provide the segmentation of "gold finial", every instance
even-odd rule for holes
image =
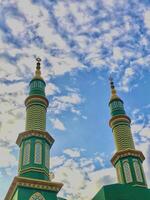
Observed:
[[[111,100],[116,98],[120,98],[117,96],[117,94],[114,84],[112,76],[110,74],[109,80],[110,80],[111,94]]]
[[[40,66],[41,62],[40,64],[41,60],[39,57],[37,59],[36,57],[37,65],[36,69],[39,69],[40,71]]]
[[[36,60],[39,64],[41,62],[41,58],[37,57],[39,58],[36,58]]]
[[[36,58],[37,64],[35,73],[35,77],[34,78],[42,79],[41,74],[40,68],[42,67],[40,67],[41,63],[40,64],[41,60],[38,56],[38,58]]]

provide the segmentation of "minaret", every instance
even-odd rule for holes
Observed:
[[[16,142],[20,149],[19,163],[18,172],[18,176],[15,177],[13,181],[5,198],[5,200],[36,200],[34,199],[41,200],[47,200],[45,199],[57,200],[57,192],[61,189],[62,185],[61,183],[52,182],[52,181],[49,175],[49,152],[54,140],[46,130],[46,113],[49,102],[45,94],[45,88],[46,84],[41,75],[40,66],[41,58],[36,58],[37,64],[36,68],[35,75],[30,82],[29,87],[30,87],[29,96],[25,99],[26,113],[26,123],[25,132],[19,134]]]
[[[28,177],[32,177],[40,179],[49,180],[49,151],[54,141],[54,139],[45,131],[46,127],[46,114],[47,108],[49,103],[45,95],[45,86],[46,86],[45,82],[41,76],[40,65],[40,58],[37,58],[37,64],[35,74],[29,85],[30,89],[29,95],[26,99],[25,101],[26,111],[26,130],[25,132],[20,134],[17,140],[17,144],[19,145],[20,149],[19,171],[19,175],[21,176]]]
[[[112,129],[112,130],[114,137],[116,149],[116,152],[112,158],[111,161],[113,165],[116,169],[117,173],[118,182],[122,184],[129,184],[134,186],[138,185],[139,186],[147,187],[146,181],[142,164],[145,158],[142,152],[135,149],[135,147],[131,131],[131,127],[130,126],[131,122],[130,118],[126,115],[124,108],[124,104],[122,100],[118,97],[112,78],[110,78],[111,96],[109,103],[110,110],[111,114],[111,118],[109,122],[109,124]]]

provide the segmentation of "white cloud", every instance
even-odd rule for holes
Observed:
[[[145,25],[149,30],[150,28],[150,10],[146,10],[144,13],[144,19]]]
[[[126,92],[130,91],[129,90],[129,84],[131,80],[133,77],[133,76],[135,73],[134,69],[130,67],[128,67],[127,69],[126,67],[124,74],[121,84],[121,88],[120,89]]]
[[[79,24],[88,24],[93,18],[93,16],[89,15],[87,11],[88,6],[89,5],[81,1],[79,5],[78,2],[69,2],[69,1],[66,3],[58,2],[55,6],[54,10],[56,17],[58,17],[62,27],[64,27],[66,24],[67,22],[67,26],[65,28],[70,32],[76,31],[75,30],[75,26],[73,26],[72,21],[71,23],[68,17],[68,13],[71,13],[75,19],[76,23]],[[93,6],[94,4],[95,3],[91,3],[90,6]]]
[[[81,103],[83,100],[78,93],[71,93],[67,96],[60,96],[54,97],[54,98],[50,105],[50,111],[56,113],[54,114],[58,114],[69,109],[71,109],[72,112],[75,112],[74,107],[75,106]]]
[[[137,145],[136,144],[136,149],[137,149],[143,152],[144,155],[146,159],[145,160],[143,163],[143,166],[147,182],[148,186],[150,186],[150,175],[149,170],[150,160],[149,153],[150,149],[150,145],[148,140],[145,140],[145,142],[141,143]]]
[[[116,173],[114,168],[107,168],[103,169],[95,170],[95,166],[94,162],[95,158],[94,159],[80,156],[82,157],[77,157],[66,159],[63,158],[63,163],[61,166],[57,167],[54,169],[55,177],[55,181],[60,181],[64,183],[63,189],[59,192],[59,196],[63,196],[68,199],[70,200],[74,199],[87,200],[91,200],[94,195],[100,190],[102,186],[116,182]],[[75,151],[73,149],[69,149],[69,154],[71,150]],[[62,155],[59,159],[61,160]],[[57,160],[59,160],[58,157]]]
[[[0,79],[3,80],[10,80],[8,81],[18,80],[21,78],[17,76],[17,68],[6,59],[5,58],[1,58],[0,61],[0,71],[1,71],[0,75]]]
[[[61,37],[53,28],[48,25],[48,20],[46,24],[46,21],[45,23],[41,23],[37,29],[37,33],[43,38],[45,44],[47,45],[51,45],[56,44],[58,48],[63,49],[67,49],[68,47],[64,40]]]
[[[131,130],[133,134],[138,133],[143,129],[143,124],[132,124],[131,129]]]
[[[113,6],[114,5],[116,1],[114,0],[106,0],[108,1],[103,0],[104,5],[107,6]]]
[[[148,139],[149,138],[150,140],[150,127],[146,126],[148,127],[145,127],[141,130],[140,135],[142,137],[144,137]]]
[[[25,123],[24,117],[23,119],[22,116],[22,110],[20,113],[20,109],[16,112],[18,112],[18,116],[13,116],[12,114],[6,113],[0,116],[1,121],[0,130],[1,134],[0,135],[0,140],[4,142],[7,142],[10,146],[14,146],[19,133],[24,131]]]
[[[86,165],[86,167],[90,165],[93,165],[93,159],[87,159],[86,157],[82,157],[80,160],[80,162],[79,162],[81,167],[85,167]]]
[[[58,87],[54,84],[49,82],[49,83],[46,84],[46,91],[45,89],[46,95],[54,95],[56,93],[60,93],[60,91]]]
[[[65,149],[64,152],[66,154],[73,158],[78,157],[80,157],[80,151],[75,149]]]
[[[72,108],[71,111],[73,113],[78,114],[76,115],[81,115],[81,111],[74,108]]]
[[[4,48],[8,47],[8,44],[6,42],[5,44],[3,40],[5,33],[4,35],[4,31],[3,33],[1,29],[0,31],[0,54],[2,52]]]
[[[17,6],[19,10],[25,17],[27,19],[29,23],[33,24],[33,23],[35,24],[41,22],[42,20],[46,20],[48,19],[48,15],[47,10],[42,7],[32,3],[30,0],[25,0],[27,1],[16,1],[17,5]]]
[[[119,60],[123,58],[123,56],[121,52],[121,48],[117,47],[114,47],[113,50],[113,57],[115,60]]]
[[[84,175],[83,175],[81,170],[75,167],[66,167],[64,166],[57,169],[57,172],[55,172],[55,180],[58,181],[62,180],[64,184],[64,185],[63,189],[59,194],[61,197],[61,192],[62,194],[64,189],[65,193],[66,191],[68,195],[67,199],[72,199],[76,198],[77,199],[81,197],[82,197],[81,192],[81,188],[85,186],[85,184]]]
[[[24,82],[15,82],[17,83],[5,84],[7,83],[2,83],[1,86],[1,92],[0,97],[1,101],[0,110],[0,132],[1,132],[0,136],[0,140],[9,143],[9,145],[15,145],[15,142],[19,133],[23,131],[24,131],[25,124],[24,126],[25,120],[24,118],[25,114],[25,106],[23,106],[23,103],[26,97],[25,93],[27,84]]]
[[[12,154],[12,150],[7,148],[8,147],[0,147],[1,156],[0,157],[0,168],[14,167],[15,166],[18,164],[16,159],[14,155]]]
[[[21,19],[17,18],[19,19],[16,18],[8,17],[7,18],[6,22],[8,26],[11,30],[13,35],[15,36],[19,36],[17,35],[20,34],[24,32],[25,30],[25,26],[23,22],[22,23]]]
[[[54,128],[62,131],[65,131],[66,129],[62,121],[61,121],[57,118],[55,119],[51,119],[51,122]]]
[[[111,184],[116,183],[116,173],[115,168],[111,167],[113,168],[107,168],[99,170],[92,172],[89,176],[91,180],[91,182],[92,184],[89,185],[92,185],[93,183],[93,187],[94,186],[91,191],[90,193],[89,191],[89,195],[91,195],[91,197],[94,197],[96,193],[100,190],[103,185],[107,185]]]
[[[95,158],[98,162],[99,161],[100,164],[103,168],[105,164],[104,163],[105,160],[104,159],[102,156],[98,156]]]
[[[79,94],[75,93],[73,93],[68,96],[62,96],[58,99],[60,99],[60,101],[73,104],[77,104],[81,103],[81,96],[80,98]]]
[[[70,72],[77,69],[83,69],[85,68],[84,65],[79,62],[78,61],[75,57],[73,57],[68,54],[65,55],[65,56],[59,57],[51,57],[50,62],[52,64],[52,68],[51,69],[54,75],[59,76],[57,75],[62,75],[68,72]],[[68,55],[67,59],[66,60],[66,55],[67,57]]]
[[[110,28],[110,23],[106,22],[103,22],[101,25],[102,30],[104,31],[108,31]]]
[[[59,166],[63,164],[64,164],[65,160],[66,160],[65,156],[61,155],[63,156],[58,156],[52,157],[50,158],[50,162],[51,168],[54,168]]]

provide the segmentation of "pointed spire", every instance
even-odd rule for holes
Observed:
[[[111,97],[110,101],[114,99],[120,99],[121,100],[117,95],[117,94],[114,84],[112,76],[109,77],[110,83],[111,93]]]
[[[37,64],[34,78],[32,79],[43,79],[41,76],[41,70],[40,72],[41,66],[40,68],[41,62],[40,64],[41,60],[38,56],[38,58],[36,58]]]

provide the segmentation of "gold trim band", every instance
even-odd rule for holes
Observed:
[[[116,163],[120,158],[123,158],[129,156],[134,156],[140,158],[140,159],[142,162],[146,159],[145,158],[142,152],[137,150],[131,149],[125,149],[127,150],[120,151],[115,153],[111,160],[111,162],[113,165],[114,167]]]
[[[53,137],[49,135],[48,132],[41,131],[37,130],[29,130],[31,131],[27,131],[20,133],[17,139],[16,144],[20,146],[21,143],[23,139],[34,136],[39,137],[46,139],[48,143],[52,145],[54,143],[54,139],[52,138]]]
[[[39,179],[33,179],[25,178],[17,176],[18,177],[15,177],[8,191],[4,200],[10,200],[12,199],[15,192],[17,188],[17,187],[21,186],[26,187],[33,188],[53,191],[58,193],[62,187],[63,185],[62,183],[46,181],[43,181]]]

